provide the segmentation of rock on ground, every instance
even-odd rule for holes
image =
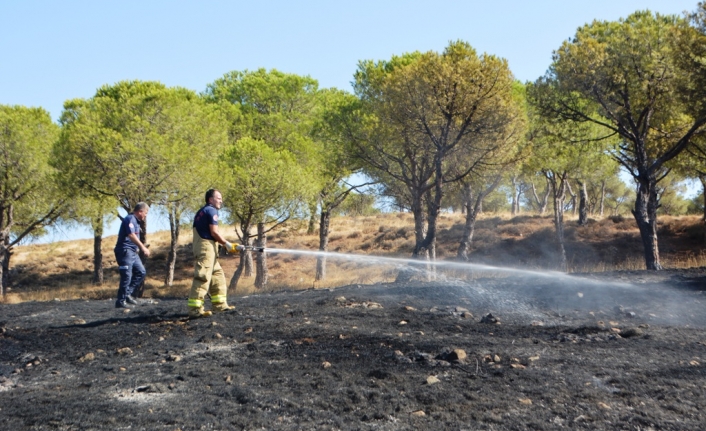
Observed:
[[[344,287],[335,289],[282,292],[230,298],[237,311],[197,320],[187,320],[185,299],[167,299],[139,306],[127,314],[114,310],[112,301],[33,302],[0,306],[0,428],[11,430],[191,430],[195,429],[340,430],[480,429],[485,430],[697,430],[706,423],[706,322],[705,304],[706,269],[681,271],[619,273],[573,277],[520,276],[479,279],[470,284],[450,281]],[[491,325],[480,321],[490,313],[498,320]]]

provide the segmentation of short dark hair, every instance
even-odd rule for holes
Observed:
[[[145,209],[149,210],[149,207],[147,203],[143,202],[138,202],[135,206],[133,212],[136,212],[141,211]]]
[[[205,203],[208,204],[210,198],[214,197],[215,193],[218,192],[220,193],[220,191],[216,189],[208,189],[205,195]]]

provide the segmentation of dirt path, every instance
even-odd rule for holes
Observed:
[[[123,314],[112,308],[112,301],[74,301],[0,305],[0,429],[15,430],[232,430],[414,430],[418,429],[459,430],[691,430],[704,429],[706,402],[706,268],[682,271],[621,273],[587,276],[590,281],[558,276],[482,278],[470,284],[447,281],[393,285],[349,286],[333,290],[296,291],[231,298],[237,312],[193,321],[186,320],[185,299],[158,300]]]

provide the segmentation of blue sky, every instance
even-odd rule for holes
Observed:
[[[156,80],[170,86],[183,86],[200,92],[211,82],[232,70],[264,68],[310,76],[318,80],[321,87],[336,87],[348,90],[359,59],[379,60],[410,51],[442,50],[452,40],[465,40],[478,50],[506,58],[515,76],[522,81],[533,80],[542,75],[550,64],[552,51],[574,34],[577,27],[594,19],[616,20],[637,10],[648,9],[666,14],[679,14],[696,9],[696,0],[576,0],[492,1],[409,0],[249,1],[149,1],[4,0],[0,6],[0,103],[44,107],[58,120],[65,99],[91,97],[99,86],[129,79]]]
[[[100,86],[124,80],[157,80],[169,86],[181,86],[200,92],[210,83],[229,71],[264,68],[311,76],[319,81],[320,86],[351,90],[350,82],[360,60],[381,60],[410,51],[441,51],[452,40],[465,40],[479,51],[506,58],[515,76],[522,81],[532,81],[544,74],[551,61],[552,52],[580,26],[593,20],[616,20],[638,10],[648,9],[664,14],[678,14],[696,9],[697,0],[522,0],[455,0],[358,0],[240,1],[210,0],[197,1],[165,0],[153,1],[3,0],[0,6],[0,104],[44,107],[58,121],[65,99],[91,97]]]

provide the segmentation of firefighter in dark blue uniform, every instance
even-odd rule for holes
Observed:
[[[151,251],[139,240],[140,228],[138,222],[145,220],[149,211],[149,206],[143,202],[139,202],[134,208],[133,212],[125,217],[121,224],[116,245],[114,250],[120,273],[120,281],[115,308],[130,308],[130,305],[137,305],[137,300],[131,296],[135,290],[144,280],[146,275],[146,271],[138,253],[140,249],[148,258]]]

